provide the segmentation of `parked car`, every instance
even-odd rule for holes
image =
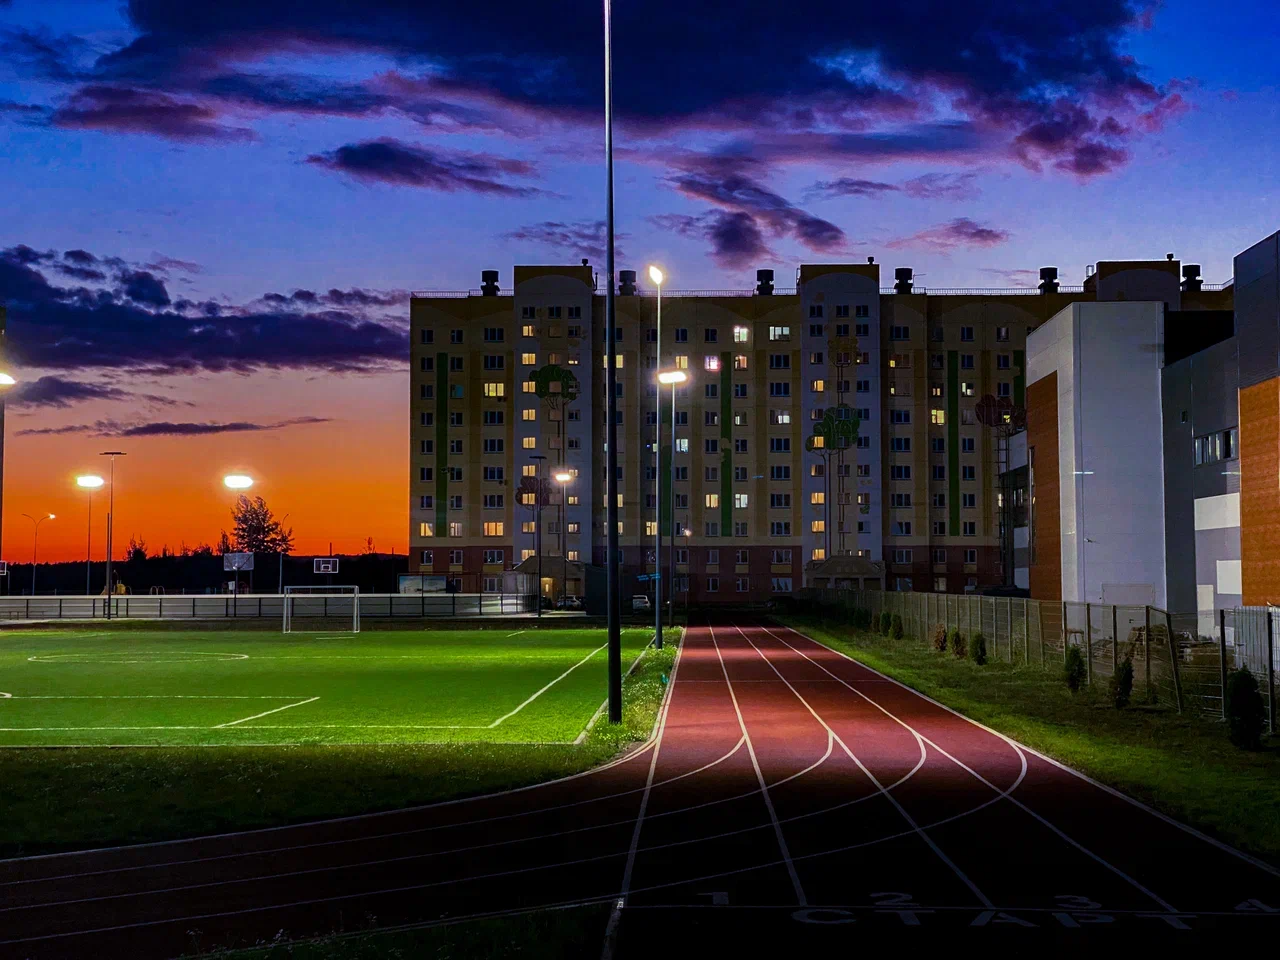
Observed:
[[[573,596],[566,596],[558,599],[556,603],[556,609],[575,611],[581,611],[583,608],[583,602],[582,598]]]
[[[634,595],[632,598],[632,608],[633,612],[647,612],[652,611],[652,605],[650,599],[647,595]]]

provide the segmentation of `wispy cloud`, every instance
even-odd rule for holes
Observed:
[[[886,245],[894,249],[921,247],[944,252],[960,247],[987,247],[1000,245],[1010,239],[1011,235],[1009,231],[978,222],[966,217],[962,217],[924,229],[911,235],[891,240]]]
[[[31,428],[18,431],[18,435],[52,435],[83,434],[100,437],[138,438],[160,436],[174,436],[185,437],[232,433],[260,432],[280,430],[295,426],[331,422],[331,418],[308,416],[263,423],[245,421],[223,422],[165,422],[127,423],[111,420],[98,420],[91,424],[64,425],[55,427]]]

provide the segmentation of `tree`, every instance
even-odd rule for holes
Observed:
[[[534,392],[550,410],[557,413],[559,420],[559,428],[560,450],[559,461],[562,465],[565,460],[565,416],[564,409],[578,398],[580,387],[578,379],[573,372],[554,364],[548,364],[532,372],[529,378],[535,385]]]
[[[826,556],[832,556],[830,550],[832,527],[831,467],[833,459],[840,458],[856,442],[860,421],[853,408],[846,404],[842,403],[825,410],[822,418],[813,427],[812,435],[806,439],[806,447],[808,451],[818,454],[824,461],[823,475],[826,489],[824,493],[824,528],[827,547]]]
[[[140,537],[131,536],[126,551],[125,558],[126,562],[135,562],[144,561],[148,558],[146,541]]]
[[[217,555],[223,555],[234,552],[230,538],[225,530],[220,530],[219,541],[216,550]]]
[[[234,526],[234,544],[237,551],[259,553],[289,553],[294,545],[292,528],[284,528],[261,496],[253,498],[241,494],[232,511]]]

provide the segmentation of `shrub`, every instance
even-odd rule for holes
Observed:
[[[1226,691],[1226,701],[1229,736],[1230,741],[1238,747],[1253,750],[1260,749],[1265,719],[1264,705],[1256,679],[1245,665],[1229,674]]]
[[[967,644],[965,636],[957,630],[953,629],[949,636],[949,643],[952,651],[955,656],[962,659],[967,655]]]
[[[945,625],[939,624],[935,626],[932,637],[932,643],[937,651],[943,652],[947,649],[948,637]]]
[[[904,635],[904,631],[903,622],[901,616],[896,614],[892,617],[890,635],[893,640],[901,640]]]
[[[883,635],[887,636],[890,632],[892,620],[892,616],[888,611],[884,611],[880,616],[879,623],[879,632]]]
[[[969,656],[976,665],[981,666],[987,662],[987,648],[985,634],[978,632],[972,636],[969,646]]]
[[[1134,678],[1134,672],[1131,654],[1127,654],[1116,667],[1109,685],[1109,694],[1116,708],[1123,709],[1130,703]]]
[[[1065,683],[1073,694],[1077,693],[1086,680],[1087,670],[1083,655],[1078,645],[1068,644],[1065,657],[1064,674]]]

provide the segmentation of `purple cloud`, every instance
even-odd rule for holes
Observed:
[[[996,246],[1007,241],[1012,236],[1008,231],[978,223],[964,216],[923,230],[909,236],[888,241],[887,246],[896,249],[918,247],[930,248],[943,252],[959,247],[985,247]]]
[[[6,402],[11,406],[32,407],[66,408],[78,403],[94,401],[119,401],[142,402],[165,406],[176,406],[180,402],[171,398],[153,394],[137,394],[109,384],[82,380],[72,380],[53,375],[45,375],[33,381],[21,382],[11,390]]]
[[[977,199],[980,193],[975,184],[977,177],[976,173],[930,173],[911,178],[903,183],[902,190],[908,196],[919,199],[962,201]]]
[[[157,373],[202,370],[247,372],[264,368],[321,369],[336,372],[366,370],[405,362],[408,336],[402,324],[382,318],[387,304],[362,304],[347,291],[331,291],[323,297],[310,292],[311,303],[300,299],[284,308],[269,302],[238,306],[211,301],[161,302],[160,290],[149,282],[136,280],[132,297],[114,285],[60,286],[49,278],[69,262],[55,254],[20,245],[0,251],[0,299],[8,308],[7,352],[22,365],[50,370],[145,369]],[[96,259],[118,273],[138,272],[114,257]],[[372,292],[369,298],[402,298],[402,294]]]
[[[744,269],[755,263],[778,259],[767,243],[756,219],[744,212],[713,211],[699,216],[680,214],[662,214],[649,217],[649,222],[660,229],[672,232],[688,238],[709,242],[711,246],[711,257],[719,265],[727,269]]]
[[[532,176],[534,167],[527,162],[484,154],[436,150],[414,146],[389,138],[382,139],[345,145],[328,153],[309,156],[307,162],[366,181],[417,187],[447,192],[465,191],[482,194],[514,197],[535,195],[541,191],[532,188],[511,185],[500,179],[510,176]]]
[[[205,436],[217,434],[273,431],[300,425],[307,425],[331,422],[331,418],[304,416],[267,423],[245,421],[231,422],[168,422],[124,423],[112,420],[99,420],[91,424],[78,424],[41,428],[31,428],[18,431],[18,435],[53,435],[86,434],[98,437],[110,437],[133,438],[157,436]]]
[[[152,134],[171,139],[224,141],[229,140],[252,139],[252,131],[223,125],[219,112],[206,105],[179,99],[164,93],[130,88],[96,84],[80,88],[67,103],[52,112],[51,122],[56,126],[75,129],[91,129],[115,132]]]
[[[504,239],[524,244],[531,244],[551,249],[562,255],[603,260],[606,243],[604,220],[573,221],[547,221],[526,225],[502,235]],[[628,238],[629,233],[615,231],[615,256],[620,259],[625,256],[619,242]]]

